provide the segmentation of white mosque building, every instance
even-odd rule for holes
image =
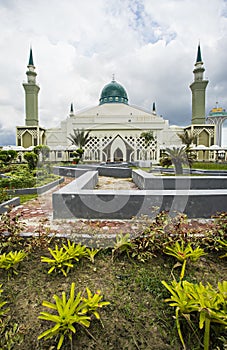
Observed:
[[[130,104],[127,93],[125,88],[113,78],[111,82],[103,87],[97,105],[85,110],[74,112],[73,105],[71,105],[69,116],[56,128],[45,129],[39,125],[38,110],[38,99],[39,87],[36,82],[36,75],[33,59],[32,50],[30,50],[28,69],[26,73],[27,77],[27,82],[23,84],[25,92],[25,107],[26,112],[25,121],[25,126],[18,126],[16,132],[16,145],[20,148],[32,149],[35,145],[45,144],[49,146],[51,150],[50,155],[50,160],[55,161],[67,161],[73,158],[72,151],[78,148],[68,139],[74,130],[81,130],[90,131],[90,138],[85,147],[84,160],[88,162],[98,162],[119,161],[138,162],[149,161],[153,163],[159,163],[160,149],[174,145],[181,145],[181,141],[177,134],[185,130],[182,127],[170,126],[168,120],[157,114],[154,103],[151,111],[147,111],[142,108],[136,107]],[[194,81],[190,86],[192,93],[192,125],[184,128],[193,131],[197,135],[198,143],[205,142],[204,146],[210,146],[215,143],[214,125],[210,125],[206,124],[205,110],[205,92],[208,81],[203,79],[203,75],[204,69],[199,45],[198,49],[197,58],[194,71]],[[148,148],[145,138],[140,135],[145,132],[151,132],[154,136]]]

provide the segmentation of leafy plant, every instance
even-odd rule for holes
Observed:
[[[81,244],[75,244],[75,242],[71,243],[68,239],[67,244],[68,245],[64,244],[60,249],[56,243],[55,248],[55,249],[48,248],[49,251],[52,256],[52,258],[47,257],[43,256],[41,257],[41,261],[45,263],[47,263],[52,266],[51,267],[48,272],[49,274],[54,271],[58,271],[62,272],[64,276],[67,276],[70,270],[74,266],[74,262],[78,262],[82,257],[86,257],[87,255],[87,250],[86,246],[81,246]]]
[[[83,312],[95,314],[93,315],[98,319],[100,319],[100,316],[98,312],[97,311],[98,308],[101,308],[110,304],[110,302],[102,301],[101,301],[103,297],[101,294],[101,291],[99,290],[93,295],[89,288],[86,288],[87,296],[87,298],[84,298],[82,299],[85,304],[85,306],[83,310]]]
[[[124,234],[126,235],[120,234],[116,236],[116,241],[114,247],[112,251],[112,259],[113,259],[116,252],[120,253],[125,252],[126,252],[128,256],[129,252],[133,246],[133,244],[130,239],[130,234]]]
[[[101,249],[94,249],[96,248],[89,249],[91,248],[86,248],[86,251],[88,259],[94,264],[94,258],[96,255],[100,250]]]
[[[86,304],[82,300],[80,291],[75,297],[75,283],[72,283],[70,293],[69,299],[67,300],[65,292],[62,292],[62,299],[56,295],[52,296],[56,303],[51,303],[47,301],[43,301],[42,305],[50,309],[54,310],[58,314],[53,314],[46,312],[41,312],[39,318],[47,321],[54,322],[55,325],[42,333],[38,337],[39,340],[43,338],[48,339],[57,336],[59,337],[58,345],[57,346],[57,350],[60,349],[66,336],[72,341],[72,333],[76,333],[76,329],[74,325],[79,324],[88,328],[90,324],[90,317],[86,315]]]
[[[81,258],[86,256],[87,254],[87,250],[86,246],[81,246],[81,244],[76,244],[75,242],[71,243],[69,239],[67,242],[67,247],[64,243],[63,246],[63,247],[68,255],[70,259],[77,261],[79,261]]]
[[[49,251],[52,256],[52,258],[41,256],[41,261],[45,263],[47,263],[51,266],[49,270],[48,269],[48,274],[52,273],[54,271],[58,271],[62,272],[65,277],[66,277],[72,267],[73,267],[72,258],[64,248],[64,247],[59,248],[57,244],[56,244],[54,249],[48,248]]]
[[[18,274],[17,269],[17,268],[19,264],[27,255],[28,254],[24,251],[18,251],[12,252],[12,251],[8,253],[2,253],[4,254],[0,255],[0,268],[7,270],[11,270],[13,273],[17,275]]]
[[[190,320],[189,314],[195,312],[199,313],[199,328],[204,330],[204,350],[209,350],[210,336],[210,322],[222,325],[226,327],[227,325],[227,281],[219,282],[216,290],[209,283],[205,286],[201,283],[197,284],[193,284],[187,281],[172,282],[172,285],[168,285],[164,280],[162,283],[168,290],[171,294],[171,297],[165,300],[171,306],[175,307],[175,314],[176,324],[179,336],[184,349],[186,348],[180,326],[180,316],[184,316],[189,322]]]
[[[166,254],[174,256],[178,261],[182,262],[182,267],[180,275],[180,277],[181,281],[184,277],[187,259],[189,259],[189,258],[194,262],[198,260],[201,256],[206,255],[206,254],[203,249],[198,246],[194,249],[192,247],[190,243],[188,243],[185,247],[185,244],[183,240],[181,240],[181,244],[178,240],[173,246],[166,246],[165,251],[164,251]]]

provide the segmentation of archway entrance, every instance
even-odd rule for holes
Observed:
[[[114,158],[113,156],[114,160],[115,161],[123,161],[123,153],[120,148],[117,148],[114,153]]]

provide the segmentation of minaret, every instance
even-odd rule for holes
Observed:
[[[38,94],[40,89],[38,85],[36,83],[36,77],[37,73],[35,71],[35,67],[33,62],[33,58],[32,49],[30,49],[30,53],[28,67],[27,65],[28,71],[26,72],[27,78],[27,83],[23,83],[23,85],[25,92],[25,104],[26,112],[25,125],[28,126],[37,126],[39,125],[38,116]]]
[[[155,115],[156,115],[156,107],[155,102],[153,102],[152,109],[152,114]]]
[[[205,93],[208,82],[208,80],[204,80],[203,78],[203,74],[205,70],[205,69],[203,65],[201,54],[200,43],[198,46],[197,57],[195,65],[195,69],[193,70],[194,76],[194,81],[190,86],[190,88],[192,92],[192,124],[205,124],[206,117],[205,112]]]
[[[69,116],[72,117],[74,116],[74,112],[73,103],[71,103],[70,108],[70,112]]]

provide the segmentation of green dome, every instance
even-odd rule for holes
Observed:
[[[101,96],[99,100],[99,104],[101,105],[107,103],[121,103],[128,104],[128,99],[126,91],[123,86],[122,86],[114,80],[112,80],[110,84],[105,85],[101,93]]]

